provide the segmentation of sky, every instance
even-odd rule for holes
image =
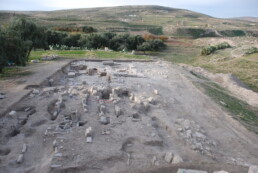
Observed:
[[[157,5],[170,7],[177,8],[186,9],[206,14],[215,17],[224,18],[237,17],[250,16],[254,17],[258,17],[258,0],[121,0],[61,0],[0,0],[0,10],[31,11],[48,11],[64,9],[86,8],[99,7],[121,6],[126,5]]]

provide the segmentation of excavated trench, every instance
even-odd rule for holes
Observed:
[[[241,142],[239,137],[221,122],[222,111],[214,105],[203,106],[207,103],[214,104],[208,98],[197,92],[195,87],[185,78],[168,64],[163,62],[111,61],[75,61],[56,72],[52,77],[47,79],[39,86],[27,86],[32,92],[15,106],[1,119],[0,126],[1,130],[0,137],[1,141],[0,156],[0,172],[113,172],[141,172],[145,170],[156,172],[172,170],[176,172],[176,168],[196,168],[210,172],[225,168],[232,171],[239,172],[247,170],[246,166],[256,163],[258,156],[255,146]],[[238,142],[234,143],[235,149],[229,149],[229,143],[234,139]],[[249,147],[248,151],[238,153],[234,152],[247,146]],[[215,136],[225,130],[224,136],[217,136]],[[197,102],[194,98],[200,98]]]

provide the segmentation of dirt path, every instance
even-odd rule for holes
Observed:
[[[200,80],[182,68],[165,62],[117,62],[113,65],[109,62],[105,64],[101,62],[80,61],[66,68],[63,74],[59,74],[54,77],[56,81],[53,88],[43,84],[39,89],[39,93],[26,97],[13,108],[18,112],[14,115],[7,115],[1,118],[0,125],[1,130],[0,137],[1,144],[0,169],[4,173],[21,171],[28,172],[80,172],[84,173],[99,172],[111,173],[118,172],[139,172],[147,170],[170,172],[176,172],[176,168],[191,168],[203,170],[210,172],[224,170],[236,173],[247,171],[247,166],[258,163],[258,136],[247,130],[220,107],[193,85],[193,81]],[[22,150],[24,143],[28,148],[23,154],[23,160],[17,165],[16,160]],[[51,64],[43,69],[42,73],[49,68],[63,65]],[[174,157],[170,158],[171,153]]]
[[[25,90],[24,88],[29,85],[38,85],[45,80],[59,69],[66,64],[72,60],[65,59],[67,60],[65,60],[51,61],[42,63],[32,64],[26,67],[26,70],[31,71],[32,75],[20,77],[21,78],[17,78],[5,80],[0,80],[0,92],[6,93],[5,94],[6,98],[2,100],[0,100],[0,116],[6,112],[11,105],[13,105],[22,98],[30,92],[32,90]]]

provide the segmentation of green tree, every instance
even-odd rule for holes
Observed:
[[[4,43],[6,42],[4,33],[0,28],[0,73],[4,72],[3,71],[4,66],[7,64],[7,58],[5,54],[5,50]]]
[[[39,27],[34,23],[23,18],[15,18],[11,23],[9,30],[13,31],[20,35],[21,41],[22,39],[25,43],[27,48],[28,48],[26,56],[26,60],[28,60],[28,58],[32,49],[35,48],[46,48],[46,39],[44,29]]]
[[[137,46],[137,50],[145,52],[144,53],[144,55],[146,51],[151,50],[151,44],[149,42],[145,42],[141,44],[142,45]]]

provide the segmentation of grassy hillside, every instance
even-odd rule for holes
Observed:
[[[227,19],[220,19],[187,10],[156,6],[122,6],[118,7],[94,8],[81,9],[64,10],[45,12],[0,12],[0,25],[7,24],[9,20],[15,16],[23,16],[32,20],[41,25],[51,28],[58,26],[92,26],[96,28],[101,32],[111,31],[116,32],[133,32],[150,31],[154,28],[155,29],[161,28],[166,35],[177,36],[192,36],[192,31],[194,37],[196,34],[202,34],[209,30],[256,30],[258,23],[243,20]],[[178,32],[178,28],[185,30],[191,28],[190,32],[187,30],[186,33]],[[199,28],[205,30],[200,33]]]

